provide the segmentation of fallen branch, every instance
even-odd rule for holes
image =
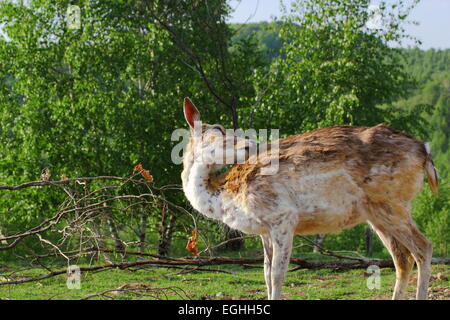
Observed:
[[[224,273],[234,275],[237,273],[229,271],[219,269],[203,268],[198,266],[196,267],[190,267],[162,265],[152,265],[152,267],[163,267],[169,269],[177,269],[182,271],[175,273],[178,274],[184,274],[197,271],[204,271],[218,273]],[[141,266],[136,268],[131,270],[131,271],[144,270],[149,270],[145,266]]]
[[[113,176],[99,176],[95,177],[90,177],[70,178],[62,180],[48,181],[35,181],[29,182],[14,186],[0,185],[0,190],[8,190],[12,191],[32,187],[38,187],[49,186],[62,185],[66,184],[70,182],[79,182],[99,180],[107,180],[130,181],[137,182],[140,180],[134,180],[130,178],[119,177]]]
[[[87,300],[96,297],[105,297],[111,299],[115,299],[115,296],[108,295],[109,293],[115,295],[119,293],[126,293],[124,292],[132,293],[139,296],[144,296],[151,297],[159,300],[162,294],[167,300],[168,298],[166,291],[170,291],[175,293],[177,295],[183,300],[190,299],[184,290],[178,287],[165,287],[157,288],[151,287],[147,285],[139,283],[131,283],[129,284],[125,284],[113,289],[109,289],[98,293],[90,294],[80,299],[81,300]],[[181,290],[182,294],[179,294]]]
[[[358,252],[359,257],[357,257],[345,255],[338,254],[338,252],[327,249],[323,247],[315,241],[312,240],[304,236],[300,236],[302,239],[308,242],[322,254],[340,259],[354,260],[364,262],[372,261],[370,260],[372,259],[361,256]],[[349,252],[347,251],[342,251],[347,253]]]

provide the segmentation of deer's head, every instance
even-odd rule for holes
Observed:
[[[201,122],[200,114],[198,110],[189,98],[184,98],[184,112],[186,120],[190,128],[191,136],[187,147],[187,151],[185,155],[184,164],[195,162],[203,164],[212,171],[217,171],[229,164],[240,163],[244,162],[248,155],[248,151],[251,143],[250,140],[236,135],[234,129],[225,129],[222,125],[216,124],[212,125]]]

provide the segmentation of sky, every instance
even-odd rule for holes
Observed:
[[[410,20],[419,22],[419,26],[409,25],[405,25],[406,32],[415,37],[423,43],[419,48],[426,49],[432,48],[441,49],[450,48],[450,0],[422,0],[413,10],[410,16]],[[229,22],[236,23],[271,21],[275,17],[281,17],[280,0],[230,0],[229,1],[230,6],[235,9]],[[287,5],[292,1],[288,0],[281,0],[285,4]]]

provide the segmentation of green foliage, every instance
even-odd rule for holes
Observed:
[[[294,9],[281,26],[280,35],[283,46],[280,57],[274,59],[268,68],[257,70],[255,85],[260,96],[260,108],[256,110],[254,121],[256,127],[266,126],[279,127],[285,135],[337,124],[364,125],[371,125],[383,122],[392,122],[402,129],[408,126],[415,127],[423,126],[420,119],[409,117],[407,121],[393,122],[397,119],[408,116],[400,110],[378,107],[382,104],[388,104],[405,95],[412,81],[403,68],[401,51],[390,46],[391,42],[401,40],[404,36],[401,27],[402,17],[393,15],[392,8],[385,7],[382,12],[385,17],[391,19],[384,30],[366,28],[365,24],[369,18],[367,10],[370,1],[359,0],[354,2],[330,0],[316,1],[303,0],[294,2]]]
[[[434,78],[436,74],[443,72],[448,72],[449,67],[450,63],[450,49],[442,50],[430,49],[425,51],[415,48],[417,49],[413,49],[405,50],[405,55],[407,60],[406,69],[417,81],[419,85],[423,85]]]
[[[58,180],[64,175],[68,177],[109,175],[126,176],[132,173],[133,166],[140,162],[150,171],[158,185],[179,183],[181,167],[171,161],[171,149],[177,142],[170,141],[173,129],[186,126],[181,106],[183,96],[191,96],[202,109],[203,120],[230,124],[229,112],[213,98],[204,80],[198,73],[190,57],[195,56],[210,84],[228,100],[232,91],[239,99],[240,104],[245,105],[255,90],[248,79],[253,75],[253,70],[264,62],[253,41],[243,40],[230,44],[231,31],[225,21],[229,8],[225,2],[201,4],[196,1],[75,1],[36,0],[24,2],[0,2],[0,23],[12,41],[0,41],[0,183],[12,185],[40,179],[40,172],[49,167],[51,179]],[[2,192],[0,200],[0,228],[9,234],[33,225],[44,218],[53,215],[64,194],[60,192],[31,190],[13,193]],[[81,10],[81,27],[73,30],[66,25],[66,10],[69,4],[78,5]],[[170,23],[174,35],[148,14],[147,5],[163,18],[179,17]],[[180,192],[171,199],[181,204],[185,201]],[[180,50],[179,39],[189,46],[186,51]]]
[[[365,254],[366,250],[366,233],[367,225],[363,224],[357,226],[353,228],[344,230],[336,234],[327,235],[327,236],[324,240],[323,244],[325,248],[329,248],[331,250],[343,251],[347,250],[360,252]],[[384,246],[374,232],[373,237],[373,252],[378,253],[383,252]]]
[[[418,80],[410,94],[406,99],[402,99],[395,103],[396,108],[401,109],[415,117],[421,117],[426,120],[428,124],[424,131],[419,136],[424,140],[431,141],[431,149],[433,154],[433,158],[442,181],[448,181],[450,170],[450,109],[450,73],[447,62],[450,61],[450,50],[432,50],[422,51],[415,49],[404,50],[404,54],[406,58],[405,65],[405,69]],[[413,106],[426,106],[428,112],[423,112]]]
[[[275,22],[271,23],[265,22],[258,23],[238,24],[231,25],[233,31],[233,36],[232,38],[233,42],[253,38],[258,45],[258,49],[264,53],[266,59],[270,61],[279,56],[282,46],[282,42],[279,37],[279,32],[283,24],[280,22]]]
[[[433,249],[436,254],[443,256],[448,256],[449,252],[450,236],[450,186],[448,182],[440,185],[440,197],[436,198],[427,187],[425,188],[414,201],[413,206],[413,216],[420,229],[427,235],[433,244]]]

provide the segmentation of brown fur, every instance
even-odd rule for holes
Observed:
[[[226,179],[226,173],[223,174],[210,176],[210,177],[207,182],[207,189],[212,193],[216,193],[220,191],[223,187],[225,183]]]
[[[406,201],[411,199],[415,192],[412,188],[415,184],[409,179],[414,179],[417,171],[423,171],[427,156],[423,143],[406,134],[390,128],[383,124],[373,127],[361,127],[339,126],[320,129],[279,140],[279,158],[281,170],[286,170],[288,164],[294,166],[295,170],[304,170],[311,166],[316,166],[322,164],[327,167],[344,168],[351,172],[353,178],[367,193],[375,202],[386,201],[386,197],[398,197]],[[258,163],[253,165],[248,162],[236,165],[230,171],[225,179],[225,189],[231,193],[239,193],[248,189],[248,185],[260,176],[260,170],[264,161],[268,162],[270,154],[266,153],[258,156]],[[371,172],[370,168],[378,165],[386,169],[381,172]],[[393,192],[386,194],[386,188]]]

